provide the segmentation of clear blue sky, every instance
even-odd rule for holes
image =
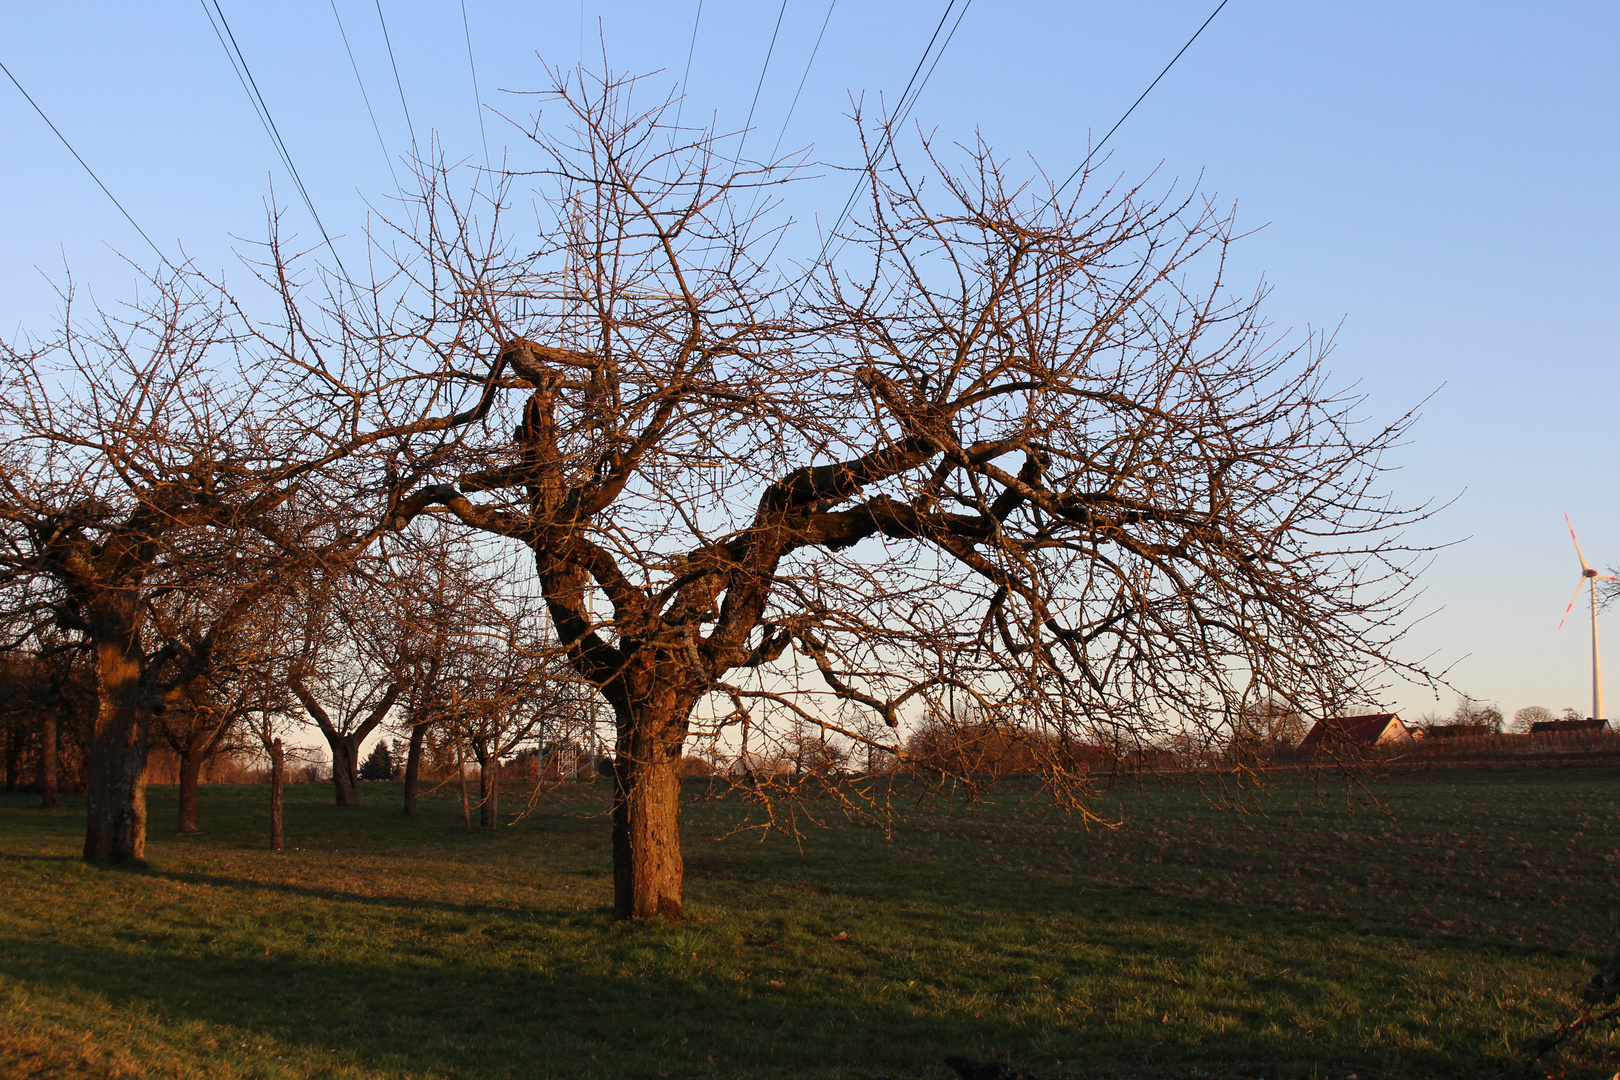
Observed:
[[[1268,310],[1279,329],[1340,326],[1334,370],[1367,391],[1374,416],[1391,417],[1436,389],[1392,482],[1402,500],[1457,499],[1415,539],[1466,541],[1442,554],[1426,577],[1428,618],[1412,634],[1411,652],[1454,661],[1457,685],[1510,711],[1526,704],[1588,708],[1588,645],[1584,620],[1555,629],[1578,572],[1561,514],[1572,513],[1590,558],[1620,564],[1614,413],[1620,186],[1620,5],[1310,3],[1233,0],[1113,139],[1104,175],[1177,177],[1238,206],[1241,223],[1264,228],[1241,247],[1231,284],[1246,290],[1263,275],[1274,288]],[[260,237],[270,184],[302,237],[316,235],[197,2],[12,4],[0,11],[0,56],[152,238],[171,255],[183,248],[207,267],[234,267],[233,244]],[[1216,1],[1128,4],[975,1],[913,114],[948,139],[981,131],[1000,152],[1066,175],[1207,16]],[[220,1],[317,207],[333,235],[358,236],[368,200],[383,202],[394,187],[327,0]],[[47,327],[64,265],[102,301],[126,295],[132,278],[115,253],[151,263],[151,252],[7,81],[0,84],[6,167],[0,174],[0,329]],[[611,65],[674,88],[686,64],[696,3],[467,3],[473,53],[484,103],[521,119],[533,103],[509,92],[544,88],[537,55],[553,63],[599,62],[602,35]],[[850,95],[898,96],[945,4],[842,0],[833,13],[783,146],[814,145],[818,160],[851,162]],[[451,158],[483,157],[459,0],[381,3],[417,137],[436,133]],[[685,116],[739,128],[746,117],[780,5],[705,0],[692,57]],[[760,95],[751,150],[774,143],[827,7],[825,0],[789,0]],[[372,0],[336,0],[389,154],[409,152],[408,129]],[[801,213],[837,214],[847,181],[829,179],[799,193]],[[1436,706],[1431,696],[1404,691],[1388,702],[1411,715]],[[499,116],[484,114],[492,154],[515,141]],[[1610,680],[1620,710],[1620,662]]]

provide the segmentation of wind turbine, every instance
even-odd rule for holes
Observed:
[[[1598,627],[1598,603],[1596,595],[1596,581],[1601,580],[1615,581],[1620,579],[1613,576],[1601,574],[1589,565],[1582,552],[1572,524],[1566,512],[1566,519],[1582,570],[1582,577],[1559,624],[1561,629],[1582,589],[1588,587],[1590,594],[1592,632],[1592,652],[1593,720],[1606,721],[1603,702]]]

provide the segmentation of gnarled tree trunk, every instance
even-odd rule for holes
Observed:
[[[280,852],[284,849],[283,805],[284,750],[282,740],[276,737],[269,745],[271,797],[271,834],[270,838],[271,850]]]
[[[188,747],[179,753],[179,797],[178,830],[180,834],[198,834],[198,799],[203,755],[192,748]]]
[[[404,813],[408,816],[416,816],[418,807],[421,759],[423,754],[427,726],[423,723],[412,726],[404,772]]]
[[[149,709],[142,699],[142,665],[138,654],[135,602],[133,596],[120,596],[98,605],[95,656],[98,696],[97,712],[88,756],[87,827],[83,856],[88,862],[123,862],[143,858],[146,838],[146,794]]]
[[[6,722],[5,737],[5,790],[10,793],[16,789],[21,758],[21,747],[24,734],[21,722],[14,718]]]
[[[662,918],[680,922],[683,918],[684,863],[681,852],[680,765],[681,748],[691,703],[668,703],[664,709],[615,710],[618,732],[614,757],[613,847],[616,918]]]
[[[42,716],[42,740],[39,776],[43,809],[55,808],[58,804],[58,722],[55,707],[45,709]]]
[[[328,740],[332,755],[332,779],[337,807],[358,807],[358,768],[359,764],[358,741],[354,736],[328,735]]]
[[[479,765],[479,788],[480,826],[486,828],[495,828],[498,824],[498,803],[499,765],[497,756],[481,749],[476,755]]]

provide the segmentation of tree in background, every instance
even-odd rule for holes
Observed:
[[[1482,734],[1500,734],[1503,728],[1504,716],[1498,705],[1461,694],[1451,716],[1450,728],[1459,733]]]
[[[66,635],[49,631],[0,655],[0,721],[5,733],[6,790],[11,791],[32,772],[41,796],[41,808],[55,808],[60,791],[83,791],[86,780],[86,749],[95,710],[95,683],[86,651]]]
[[[178,766],[178,833],[193,834],[198,832],[198,805],[200,778],[204,766],[217,755],[241,749],[241,721],[246,710],[246,699],[228,691],[223,695],[204,676],[198,676],[154,711],[152,719],[153,743],[165,746],[175,754]]]
[[[1238,711],[1229,745],[1229,753],[1240,761],[1256,761],[1297,746],[1304,737],[1309,726],[1300,711],[1286,700],[1274,695],[1265,695],[1257,700],[1245,703]]]
[[[411,661],[410,677],[396,714],[396,729],[407,735],[405,753],[396,755],[396,763],[403,766],[403,813],[416,816],[421,775],[430,735],[445,716],[444,703],[449,694],[449,670],[446,665],[461,647],[484,645],[467,634],[491,585],[479,575],[490,560],[499,561],[498,554],[479,549],[476,545],[458,545],[449,531],[427,521],[426,526],[399,533],[396,541],[410,545],[414,572],[395,576],[397,586],[393,595],[402,632],[409,638],[404,651]]]
[[[430,386],[416,399],[408,381],[391,385],[391,404],[413,414],[403,428],[390,424],[356,371],[328,358],[292,318],[280,326],[249,318],[227,290],[188,267],[148,275],[141,298],[114,310],[84,309],[70,288],[63,292],[60,323],[50,338],[0,340],[0,606],[9,615],[30,620],[36,637],[53,627],[73,635],[92,656],[98,703],[88,749],[86,860],[121,861],[143,857],[146,831],[146,766],[154,715],[210,674],[225,642],[254,611],[315,565],[339,560],[369,544],[396,490],[359,463],[369,450],[403,435],[433,427]],[[164,601],[175,598],[207,619],[159,618]]]
[[[283,738],[283,729],[289,722],[287,703],[279,701],[275,687],[259,682],[260,694],[250,696],[250,707],[244,712],[243,724],[259,742],[268,764],[270,796],[270,848],[274,851],[284,851],[284,785],[287,778],[287,754]]]
[[[473,594],[481,599],[461,605],[466,620],[451,640],[439,672],[438,722],[459,747],[465,747],[478,767],[479,787],[477,803],[482,827],[498,825],[500,762],[526,745],[552,743],[578,736],[582,725],[576,681],[548,628],[544,608],[538,599],[487,587]]]
[[[375,743],[372,751],[361,764],[359,770],[359,779],[367,781],[388,781],[396,778],[398,771],[394,760],[392,748],[387,740],[381,739]]]
[[[1511,728],[1514,733],[1528,733],[1533,724],[1556,721],[1559,717],[1553,711],[1545,707],[1537,705],[1523,707],[1515,711]]]
[[[308,720],[326,739],[332,758],[331,777],[337,807],[359,806],[359,747],[384,723],[409,684],[414,662],[399,611],[390,601],[386,591],[396,578],[387,560],[375,560],[368,575],[323,574],[311,579],[303,595],[299,615],[304,628],[298,652],[287,668],[285,681],[302,706]]]

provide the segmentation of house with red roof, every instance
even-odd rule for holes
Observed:
[[[1338,746],[1360,748],[1391,747],[1415,742],[1415,737],[1394,712],[1333,718],[1317,722],[1300,743],[1299,749],[1306,752]]]

